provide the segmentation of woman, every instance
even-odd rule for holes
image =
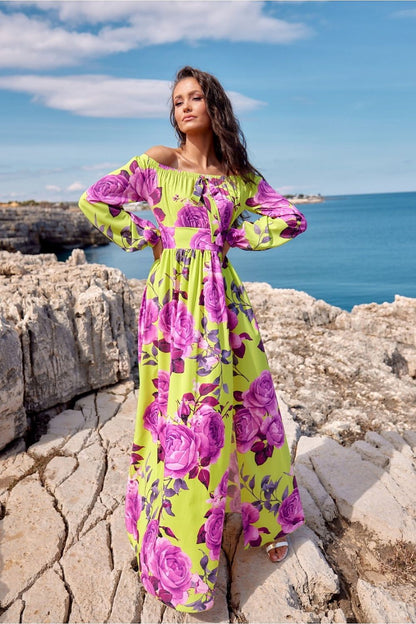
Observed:
[[[179,148],[155,146],[92,185],[81,198],[80,207],[89,220],[109,238],[129,252],[151,245],[155,259],[150,271],[139,317],[139,398],[126,497],[125,514],[127,533],[138,559],[141,580],[146,590],[179,611],[197,612],[212,608],[225,511],[241,511],[245,546],[266,546],[271,561],[283,560],[288,546],[285,536],[303,523],[303,515],[273,384],[258,328],[247,294],[226,255],[230,246],[250,250],[263,250],[283,244],[306,230],[305,218],[295,207],[273,190],[248,161],[244,139],[229,100],[216,77],[188,66],[178,72],[172,94],[171,120],[179,138]],[[128,201],[147,201],[157,221],[158,227],[122,208]],[[240,217],[244,209],[259,216],[253,223]]]

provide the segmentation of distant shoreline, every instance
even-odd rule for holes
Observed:
[[[41,206],[47,208],[58,207],[71,209],[78,206],[78,203],[74,201],[61,201],[55,202],[29,199],[31,200],[17,201],[11,200],[7,202],[0,202],[0,208],[16,208],[34,206]],[[296,194],[292,195],[284,195],[288,200],[295,204],[312,203],[319,203],[325,201],[325,199],[321,194],[313,195]],[[137,207],[136,210],[146,210],[150,209],[149,205],[145,202],[136,202]]]

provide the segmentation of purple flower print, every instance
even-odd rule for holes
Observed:
[[[225,298],[225,293],[223,279],[222,275],[217,273],[212,273],[209,277],[205,278],[203,288],[204,304],[210,321],[217,323],[225,322],[227,319],[227,312]]]
[[[243,403],[245,407],[249,409],[252,414],[262,417],[266,414],[273,415],[277,415],[278,411],[277,401],[272,379],[270,371],[265,370],[252,382],[248,391],[243,392]]]
[[[263,179],[259,183],[256,195],[246,200],[246,205],[252,207],[261,206],[262,210],[267,211],[268,216],[279,217],[282,211],[286,209],[290,206],[290,202],[282,196]]]
[[[160,312],[159,321],[159,327],[163,334],[166,341],[171,344],[173,348],[178,350],[180,356],[185,356],[189,355],[193,344],[197,339],[197,335],[194,326],[194,320],[192,314],[188,311],[186,306],[181,302],[174,300],[165,304]]]
[[[132,163],[131,167],[134,172],[130,179],[130,185],[132,189],[134,189],[137,195],[141,200],[145,200],[151,207],[159,203],[161,198],[161,187],[158,187],[158,183],[157,172],[151,168],[140,169],[137,165],[137,163]]]
[[[198,454],[198,443],[195,434],[186,425],[167,424],[163,434],[162,444],[164,448],[165,456],[165,475],[177,478],[182,478],[187,475],[192,468],[196,466]]]
[[[163,225],[160,225],[160,229],[162,245],[164,249],[173,249],[177,246],[176,245],[174,237],[174,232],[175,228],[171,227],[167,227]]]
[[[115,206],[121,205],[129,201],[138,201],[138,196],[129,185],[129,177],[127,171],[122,171],[118,174],[109,174],[100,179],[87,190],[87,200],[92,203],[97,202],[101,202]]]
[[[212,242],[211,237],[211,230],[201,230],[194,235],[191,239],[190,243],[190,247],[193,249],[206,250],[217,251],[218,248],[216,244]]]
[[[202,459],[209,460],[209,463],[216,462],[224,445],[224,435],[225,429],[223,421],[219,413],[212,409],[212,407],[204,404],[198,410],[193,419],[193,429],[197,436],[199,441],[199,454]]]
[[[154,574],[155,566],[155,557],[154,553],[155,547],[155,543],[158,536],[159,530],[159,525],[157,520],[150,520],[148,524],[145,532],[143,537],[143,541],[141,551],[141,564],[142,572],[146,573],[150,571]]]
[[[236,412],[234,418],[234,425],[236,437],[236,443],[238,451],[242,453],[248,452],[256,439],[257,439],[261,423],[261,417],[246,408],[239,408]]]
[[[143,306],[140,313],[140,328],[139,334],[141,338],[141,344],[148,344],[157,339],[157,327],[155,323],[158,317],[159,309],[153,300],[144,298],[143,302]]]
[[[158,390],[158,402],[160,411],[165,415],[167,414],[168,398],[169,393],[170,377],[169,373],[160,369],[158,372],[157,388]]]
[[[224,504],[223,506],[212,509],[212,512],[205,523],[205,536],[206,544],[210,552],[210,558],[213,560],[218,560],[220,555],[223,527],[225,514],[224,511]]]
[[[194,204],[190,204],[186,203],[178,212],[177,219],[174,226],[179,227],[204,228],[209,228],[209,222],[207,214],[205,209],[199,206],[195,206]]]
[[[304,516],[301,502],[298,488],[296,486],[291,494],[281,502],[279,509],[277,521],[281,526],[283,532],[288,533],[292,532],[304,523]]]
[[[162,593],[166,592],[171,595],[170,603],[175,607],[186,602],[188,589],[191,587],[192,577],[191,571],[192,563],[188,555],[181,550],[178,546],[171,544],[169,540],[165,538],[160,538],[156,540],[155,551],[155,575],[159,581],[159,596],[166,601],[170,597]]]
[[[250,244],[245,234],[244,228],[244,224],[239,228],[230,228],[226,234],[225,240],[228,242],[231,247],[238,247],[244,249],[250,249]]]
[[[261,431],[266,437],[268,443],[272,446],[279,448],[283,445],[285,437],[284,429],[280,413],[276,415],[271,417],[267,417],[263,422],[261,426]]]
[[[304,218],[300,220],[298,214],[294,214],[290,215],[283,215],[282,217],[287,224],[287,228],[286,228],[279,234],[283,238],[293,238],[304,231],[305,231],[306,227],[306,222]]]
[[[241,506],[242,522],[244,538],[244,544],[246,545],[252,542],[256,542],[259,537],[259,532],[257,528],[252,525],[259,520],[260,515],[258,509],[250,503],[244,502]]]
[[[125,504],[125,525],[128,533],[132,535],[137,542],[138,538],[137,522],[141,514],[142,508],[141,498],[138,493],[138,484],[136,479],[129,479],[127,484]]]
[[[153,401],[146,409],[143,416],[143,422],[145,429],[151,432],[152,439],[155,443],[158,439],[159,427],[159,408],[158,401]]]

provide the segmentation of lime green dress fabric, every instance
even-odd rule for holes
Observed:
[[[265,250],[287,242],[306,229],[305,217],[260,176],[253,176],[248,183],[238,176],[203,175],[169,168],[142,154],[95,183],[82,195],[79,206],[88,219],[110,239],[130,253],[162,240],[163,252],[151,267],[139,315],[139,398],[126,492],[125,519],[128,537],[137,556],[141,581],[147,591],[178,611],[201,612],[213,606],[225,512],[241,512],[245,546],[260,546],[293,531],[305,522],[272,379],[253,310],[245,290],[229,259],[222,256],[224,242],[248,250]],[[126,209],[124,204],[145,200],[151,208],[158,226]],[[232,225],[243,210],[255,214],[254,222],[244,220],[238,225]]]

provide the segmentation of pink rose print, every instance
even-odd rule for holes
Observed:
[[[261,431],[266,437],[268,443],[272,446],[279,448],[283,445],[285,437],[284,429],[280,413],[276,415],[271,417],[267,417],[263,422],[261,426]]]
[[[160,410],[162,414],[167,415],[168,397],[170,382],[170,375],[166,371],[160,370],[158,372],[157,388],[158,390],[158,402]]]
[[[126,171],[122,171],[118,174],[109,174],[100,179],[87,190],[87,200],[92,203],[97,202],[101,202],[115,206],[121,205],[130,201],[138,201],[137,193],[129,186],[129,176]]]
[[[239,228],[233,228],[229,229],[226,235],[225,240],[229,243],[231,247],[249,248],[250,244],[245,234],[243,227]]]
[[[178,546],[172,545],[168,539],[164,538],[159,538],[156,542],[154,555],[155,565],[155,575],[159,581],[159,590],[158,594],[164,601],[169,602],[175,607],[179,604],[186,602],[188,589],[191,587],[192,577],[191,572],[192,562],[188,555],[181,550]]]
[[[137,163],[133,162],[131,167],[134,172],[130,179],[130,185],[135,191],[137,195],[141,200],[145,200],[151,207],[159,203],[161,198],[161,187],[158,186],[157,172],[151,168],[142,169],[138,167]]]
[[[281,526],[283,533],[289,533],[293,531],[304,523],[304,516],[301,502],[298,488],[296,486],[291,494],[287,498],[283,500],[279,508],[277,521]]]
[[[164,448],[165,456],[165,476],[169,476],[177,478],[182,478],[187,475],[192,468],[197,465],[198,449],[198,444],[195,434],[189,428],[184,425],[167,424],[163,436],[162,444]]]
[[[161,225],[160,228],[162,245],[164,249],[173,249],[177,246],[176,245],[174,237],[174,232],[175,228]]]
[[[214,410],[211,406],[204,404],[198,410],[193,420],[193,429],[196,434],[199,441],[199,454],[201,459],[205,459],[211,463],[216,462],[224,445],[224,435],[225,429],[223,421],[220,414]]]
[[[145,429],[151,432],[152,439],[155,443],[158,439],[159,427],[159,406],[157,400],[149,404],[146,409],[143,416],[143,421]]]
[[[242,522],[244,537],[244,544],[246,545],[251,542],[255,542],[259,537],[259,532],[257,528],[252,525],[259,520],[260,515],[258,509],[250,503],[244,502],[241,506]]]
[[[210,558],[213,560],[218,560],[220,555],[223,527],[225,514],[223,506],[212,509],[212,512],[205,523],[205,536],[206,544],[210,552]]]
[[[266,414],[273,415],[277,415],[278,411],[277,401],[272,379],[270,371],[265,370],[252,382],[248,391],[243,392],[243,402],[245,407],[249,409],[252,414],[262,417]]]
[[[282,209],[286,209],[291,204],[288,200],[282,196],[263,179],[258,184],[257,192],[255,196],[248,199],[247,198],[246,205],[251,207],[260,206],[266,211],[268,215],[277,217],[281,215]]]
[[[236,437],[236,443],[238,451],[242,453],[249,451],[254,442],[258,437],[261,422],[261,417],[246,408],[241,408],[236,411],[234,418],[234,425]]]
[[[224,284],[222,275],[217,273],[212,273],[210,276],[204,279],[203,292],[205,308],[207,312],[209,320],[215,323],[227,322],[227,312],[225,298]]]
[[[129,479],[127,485],[125,504],[125,525],[128,533],[132,535],[137,542],[138,538],[137,522],[140,516],[142,509],[142,505],[141,498],[138,493],[138,484],[136,479]]]
[[[206,212],[205,208],[191,204],[186,204],[178,211],[177,218],[175,225],[178,227],[205,228],[209,228],[209,223],[208,216]]]
[[[140,328],[139,335],[141,338],[141,345],[145,344],[149,344],[156,340],[158,334],[157,327],[155,324],[158,318],[159,309],[154,301],[145,297],[143,300],[143,305],[140,312]]]
[[[148,524],[144,535],[143,540],[141,551],[141,562],[142,572],[150,572],[154,573],[155,565],[155,555],[154,557],[155,544],[159,531],[159,525],[157,520],[150,520]],[[154,590],[152,593],[154,594]]]
[[[212,242],[211,237],[211,230],[201,230],[194,235],[191,239],[190,243],[190,247],[193,249],[207,250],[216,251],[218,250],[218,246]]]
[[[183,303],[176,300],[172,300],[165,304],[160,312],[159,321],[159,327],[163,334],[165,339],[173,348],[178,350],[180,356],[186,356],[190,354],[192,348],[192,344],[197,340],[197,334],[194,327],[194,320],[192,314],[188,312],[187,307]]]

